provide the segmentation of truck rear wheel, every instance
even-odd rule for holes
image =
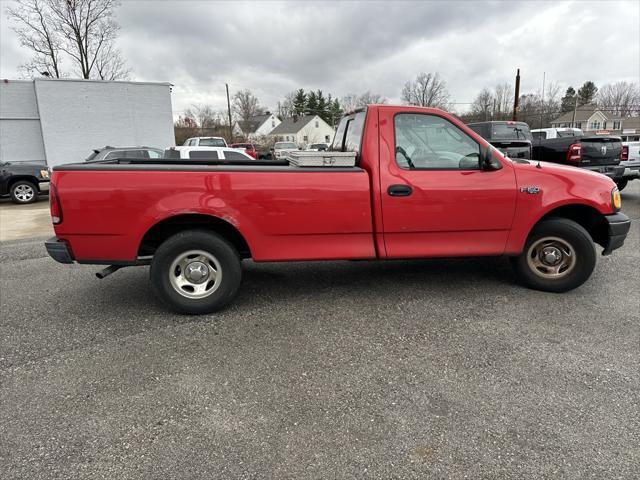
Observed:
[[[38,194],[38,189],[35,184],[29,181],[25,180],[19,180],[12,185],[10,191],[11,198],[14,203],[21,204],[26,204],[36,202]]]
[[[156,251],[151,263],[150,276],[152,286],[155,293],[165,304],[178,313],[189,314],[204,314],[214,312],[222,308],[234,298],[240,285],[242,274],[240,258],[233,246],[223,238],[213,233],[201,230],[190,230],[173,235],[162,243]]]
[[[575,288],[581,285],[589,278],[595,267],[596,261],[596,254],[595,247],[590,235],[582,226],[571,220],[563,218],[550,218],[539,223],[532,231],[520,256],[515,258],[513,262],[516,274],[521,282],[534,289],[552,292],[564,292]]]
[[[617,186],[620,192],[621,191],[627,186],[628,182],[628,180],[627,179],[623,179],[621,180],[617,180],[616,183]]]

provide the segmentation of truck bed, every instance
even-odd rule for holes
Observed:
[[[235,161],[136,160],[124,159],[103,162],[70,164],[56,167],[53,172],[53,184],[65,194],[60,197],[64,220],[57,228],[58,235],[70,240],[76,260],[87,263],[100,259],[101,263],[133,262],[143,253],[140,249],[144,236],[151,228],[180,211],[185,216],[215,216],[234,226],[247,241],[252,258],[258,261],[301,260],[356,258],[375,258],[369,176],[363,169],[356,167],[332,167],[302,168],[289,166],[287,162]]]

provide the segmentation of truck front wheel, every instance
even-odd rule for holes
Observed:
[[[14,203],[21,204],[26,204],[34,202],[37,200],[38,193],[38,189],[35,184],[29,181],[25,180],[19,180],[11,186],[10,191],[11,198]]]
[[[513,260],[514,267],[519,280],[526,285],[535,289],[552,292],[564,292],[575,288],[583,284],[590,276],[595,268],[596,260],[595,246],[588,232],[579,224],[571,220],[563,218],[550,218],[539,223],[530,234],[522,254]]]
[[[240,284],[242,275],[240,257],[232,245],[219,235],[201,230],[189,230],[173,235],[161,244],[156,251],[151,263],[150,276],[152,286],[155,293],[165,304],[178,313],[187,314],[204,314],[217,311],[231,301],[236,294]]]

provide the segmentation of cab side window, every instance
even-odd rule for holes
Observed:
[[[395,156],[398,166],[404,169],[433,170],[479,170],[480,146],[464,132],[446,119],[433,115],[405,113],[396,115],[394,120],[395,136]]]

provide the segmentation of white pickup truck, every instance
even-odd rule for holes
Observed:
[[[585,135],[582,130],[578,128],[544,128],[542,129],[532,129],[531,133],[534,140],[541,139],[545,140],[548,139],[552,139],[564,137],[581,137]]]
[[[228,147],[226,140],[222,137],[193,137],[186,139],[182,146],[203,147],[221,147],[225,148]]]

